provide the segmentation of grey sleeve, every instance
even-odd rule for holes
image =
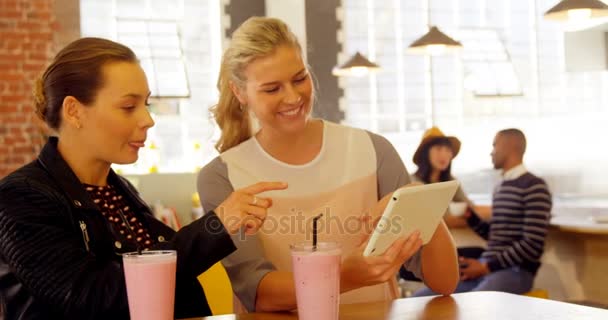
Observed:
[[[374,133],[368,132],[374,146],[377,160],[378,197],[379,199],[401,187],[411,182],[410,176],[404,164],[399,155],[391,143],[385,138]],[[421,250],[420,250],[404,263],[404,267],[420,279],[423,279],[421,264]]]
[[[198,191],[202,207],[205,213],[216,209],[234,190],[234,189],[228,177],[227,167],[220,157],[217,157],[202,168],[198,175],[197,182],[197,191]]]
[[[265,258],[261,242],[257,235],[247,236],[239,232],[231,237],[238,250],[222,260],[222,263],[228,274],[234,292],[245,307],[250,312],[255,311],[255,305],[258,286],[261,280],[268,272],[276,270],[272,263]],[[203,209],[207,212],[214,210],[234,191],[234,189],[228,177],[227,165],[218,157],[201,169],[198,176],[197,187]],[[216,212],[218,216],[222,214]]]
[[[384,137],[374,133],[368,132],[373,144],[375,150],[377,163],[378,196],[379,199],[401,187],[409,183],[410,183],[410,176],[404,164],[399,155],[391,143]]]

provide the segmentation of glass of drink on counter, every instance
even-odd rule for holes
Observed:
[[[130,316],[131,320],[174,320],[174,315],[175,284],[176,274],[176,265],[177,253],[173,250],[150,250],[123,254],[123,260]]]

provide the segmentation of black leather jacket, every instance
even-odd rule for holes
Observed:
[[[57,151],[57,138],[51,138],[41,152],[38,159],[16,171],[0,181],[0,319],[128,319],[128,308],[121,253],[135,251],[135,243],[114,232],[91,199],[76,176]],[[149,208],[140,198],[128,182],[111,171],[107,180],[123,194],[145,224],[151,236],[159,242],[153,249],[176,249],[178,255],[176,285],[175,318],[181,318],[210,315],[210,310],[203,291],[196,277],[217,262],[235,250],[234,245],[218,218],[213,212],[175,232],[153,217]]]

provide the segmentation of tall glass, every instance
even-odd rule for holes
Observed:
[[[309,243],[295,244],[291,246],[291,250],[298,311],[298,316],[300,320],[337,320],[339,312],[341,250],[338,244],[333,242],[319,242],[315,248]]]
[[[173,250],[152,250],[148,251],[143,251],[140,255],[136,252],[123,254],[123,260],[127,291],[130,316],[131,320],[174,320],[174,314],[175,285],[176,271],[176,265],[177,253]]]

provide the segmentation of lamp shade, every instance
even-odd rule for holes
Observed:
[[[426,54],[437,55],[449,50],[459,49],[462,48],[462,44],[448,36],[436,27],[432,25],[427,33],[418,39],[413,42],[408,48],[408,53],[422,54]]]
[[[361,76],[379,70],[380,66],[370,61],[364,56],[360,53],[356,52],[350,59],[343,64],[334,68],[331,73],[336,76]]]
[[[604,17],[608,16],[608,5],[599,0],[562,0],[544,14],[544,18],[550,20],[564,21],[573,20],[579,20],[591,18]]]

